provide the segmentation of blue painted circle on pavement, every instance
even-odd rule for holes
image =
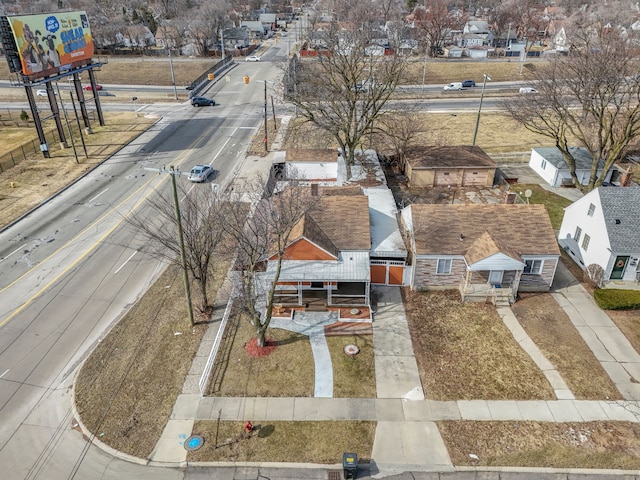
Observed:
[[[189,451],[197,450],[198,449],[202,446],[204,442],[204,438],[202,436],[198,435],[193,435],[188,438],[187,438],[183,444],[184,448]]]

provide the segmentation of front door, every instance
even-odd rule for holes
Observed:
[[[610,280],[622,280],[625,268],[629,260],[629,256],[617,256],[610,276]]]
[[[503,276],[503,271],[490,271],[489,276],[488,283],[492,285],[500,286]]]

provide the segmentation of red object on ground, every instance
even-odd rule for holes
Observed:
[[[266,340],[264,348],[257,345],[257,339],[253,337],[250,341],[245,344],[245,350],[250,356],[255,357],[262,357],[267,356],[275,350],[276,346],[274,342],[269,339]]]
[[[245,432],[249,433],[253,430],[253,426],[251,422],[249,421],[248,420],[245,424],[244,429],[245,427]]]

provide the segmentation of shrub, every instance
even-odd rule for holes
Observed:
[[[596,302],[601,309],[608,310],[637,309],[640,308],[640,291],[636,290],[610,289],[599,289],[594,291],[594,298]]]
[[[23,121],[27,121],[29,118],[29,117],[28,113],[24,110],[22,110],[20,115],[20,119]]]
[[[590,285],[595,288],[602,288],[604,281],[604,270],[600,265],[596,264],[590,264],[584,271],[584,281]]]

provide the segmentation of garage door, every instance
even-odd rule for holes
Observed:
[[[477,185],[481,186],[485,185],[485,172],[481,171],[465,170],[463,176],[463,185],[466,186]]]
[[[398,261],[372,260],[370,265],[371,281],[372,284],[385,285],[403,285],[403,278],[405,266],[405,261]]]
[[[435,186],[452,185],[457,185],[457,178],[454,172],[438,170],[435,176]]]

